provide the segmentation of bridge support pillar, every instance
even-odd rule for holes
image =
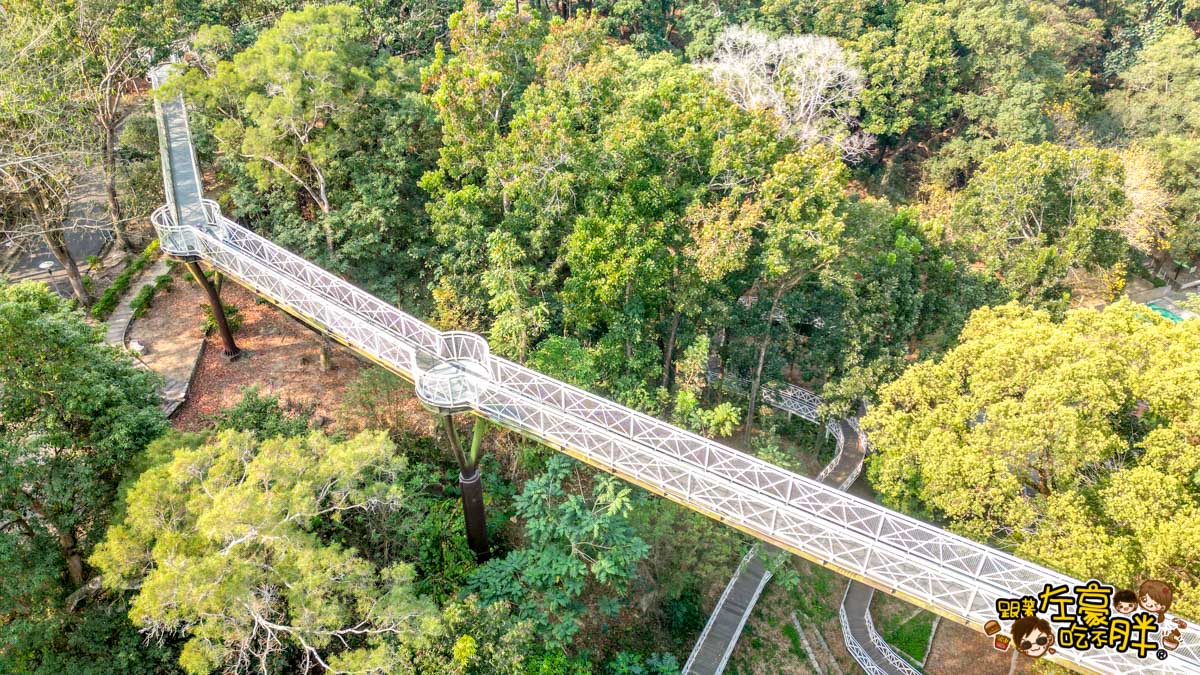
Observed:
[[[483,436],[487,425],[486,421],[480,418],[476,418],[469,450],[465,452],[451,414],[438,415],[446,431],[450,446],[460,467],[459,482],[462,498],[463,511],[468,544],[478,561],[483,563],[489,556],[489,550],[486,515],[479,461]]]
[[[193,276],[206,293],[218,330],[223,346],[223,355],[230,360],[235,359],[241,355],[241,351],[237,346],[234,340],[217,290],[209,279],[204,275],[203,271],[195,261],[187,261],[186,265]]]

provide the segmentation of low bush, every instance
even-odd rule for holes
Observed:
[[[133,317],[138,318],[143,317],[150,306],[155,292],[155,286],[151,284],[146,284],[141,287],[131,302],[131,306],[133,310]]]
[[[122,294],[129,288],[135,278],[149,263],[157,252],[160,244],[157,239],[151,242],[141,254],[131,260],[124,270],[117,276],[96,301],[91,308],[91,315],[98,320],[105,320],[116,307]]]
[[[236,305],[222,303],[230,332],[237,332],[245,319]],[[202,305],[204,316],[203,328],[206,333],[216,330],[217,324],[210,305],[206,303]]]
[[[169,274],[163,274],[156,277],[152,284],[147,284],[142,287],[131,302],[134,317],[139,318],[143,317],[152,304],[155,294],[160,291],[165,292],[170,292],[173,282],[173,277]]]

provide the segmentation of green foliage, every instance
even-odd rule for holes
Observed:
[[[133,281],[151,261],[159,249],[159,243],[156,238],[146,248],[143,252],[129,261],[125,268],[114,280],[90,309],[91,316],[98,320],[104,320],[116,307],[125,291],[129,288]]]
[[[1012,298],[1032,302],[1055,303],[1068,292],[1064,282],[1072,269],[1094,270],[1109,267],[1123,258],[1124,246],[1117,230],[1128,208],[1121,162],[1114,153],[1090,148],[1069,149],[1049,144],[1021,145],[989,157],[955,201],[948,225],[953,237],[960,239],[992,274],[997,274]]]
[[[348,385],[341,399],[343,418],[353,418],[356,430],[373,429],[386,430],[395,435],[402,431],[405,418],[404,404],[412,398],[412,388],[402,379],[389,371],[379,367],[371,367],[360,372]]]
[[[281,402],[278,396],[260,394],[257,387],[242,388],[241,398],[237,403],[213,415],[210,420],[215,430],[232,430],[250,432],[260,439],[264,440],[280,436],[285,437],[302,436],[308,429],[314,407],[295,404],[291,402]]]
[[[142,113],[132,115],[123,123],[115,151],[116,161],[116,181],[121,212],[124,218],[144,218],[165,202],[158,146],[157,126],[153,115]]]
[[[490,333],[492,348],[497,354],[514,357],[520,362],[524,361],[532,344],[546,328],[548,309],[545,302],[539,302],[528,296],[535,273],[532,269],[523,265],[526,256],[512,236],[502,231],[497,231],[488,236],[489,269],[483,275],[483,283],[490,295],[489,308],[495,316]]]
[[[133,310],[133,317],[138,318],[143,317],[152,304],[153,298],[156,293],[164,290],[169,292],[173,284],[174,278],[169,274],[163,274],[156,277],[153,283],[144,285],[135,296],[131,302],[131,306]]]
[[[919,662],[924,660],[933,626],[934,616],[927,612],[921,612],[902,621],[892,621],[890,626],[885,624],[881,629],[884,639],[899,650]]]
[[[703,409],[694,393],[685,389],[680,389],[676,394],[673,413],[677,422],[693,430],[712,438],[727,437],[731,436],[741,420],[741,410],[730,402],[725,401],[710,409]]]
[[[653,653],[648,656],[627,652],[619,652],[606,666],[605,672],[609,675],[678,675],[681,666],[672,654],[663,654]]]
[[[960,344],[938,361],[917,364],[880,392],[881,401],[862,422],[876,451],[868,460],[868,476],[886,504],[943,521],[964,534],[1001,545],[1077,577],[1096,577],[1125,587],[1142,578],[1163,578],[1175,586],[1179,611],[1195,611],[1198,596],[1197,561],[1188,548],[1200,493],[1193,479],[1198,462],[1197,373],[1186,355],[1200,343],[1200,321],[1169,322],[1143,307],[1121,301],[1102,310],[1071,310],[1059,324],[1046,313],[1014,305],[976,311],[963,331]]]
[[[399,507],[405,495],[394,479],[405,471],[406,461],[382,433],[366,433],[341,444],[315,433],[305,438],[276,438],[259,442],[250,433],[226,431],[205,446],[178,449],[170,462],[148,469],[128,493],[125,521],[112,527],[92,558],[110,589],[138,588],[129,613],[132,620],[152,634],[182,632],[188,637],[179,662],[190,673],[205,673],[240,662],[263,668],[290,656],[301,671],[327,662],[334,669],[355,665],[393,670],[404,658],[384,635],[411,636],[433,629],[438,619],[431,605],[414,594],[412,565],[398,563],[379,568],[350,549],[317,536],[314,525],[325,519],[336,521],[350,514]]]
[[[239,330],[243,323],[245,318],[241,313],[237,306],[232,304],[222,303],[223,310],[230,332],[235,333]],[[202,324],[202,329],[206,334],[217,330],[217,321],[210,304],[205,303],[200,306],[204,314],[204,318]]]
[[[789,641],[792,653],[803,661],[808,660],[808,655],[801,642],[799,632],[790,622],[783,626],[783,632]]]
[[[127,624],[111,615],[120,598],[91,605],[85,598],[78,614],[66,610],[64,599],[83,585],[93,573],[85,560],[102,534],[129,461],[167,427],[159,407],[155,376],[139,368],[121,351],[103,344],[101,333],[42,283],[24,283],[0,287],[0,408],[0,509],[5,526],[0,529],[0,571],[7,581],[0,592],[0,670],[8,672],[101,672],[110,666],[124,672],[138,672],[138,659],[146,659],[146,671],[161,658],[153,647],[143,650]],[[88,634],[112,640],[114,651],[100,650],[88,642]]]
[[[899,11],[894,28],[881,28],[865,33],[855,44],[867,82],[861,98],[864,111],[864,128],[869,132],[893,138],[904,138],[914,127],[926,133],[943,125],[959,104],[956,88],[959,82],[959,66],[953,36],[953,21],[938,4],[930,3],[909,3]]]
[[[131,302],[131,306],[134,318],[139,318],[143,317],[150,307],[156,287],[152,284],[147,284],[142,286],[134,297]]]
[[[633,506],[631,489],[609,476],[596,476],[590,500],[566,491],[563,483],[571,474],[574,461],[557,455],[548,462],[545,474],[528,481],[514,503],[516,514],[524,520],[527,543],[525,547],[489,561],[472,575],[468,585],[486,603],[505,601],[514,603],[519,617],[532,621],[535,630],[547,643],[564,647],[571,643],[587,610],[580,597],[590,588],[591,596],[621,590],[635,576],[637,563],[647,556],[649,548],[630,526],[627,518]]]
[[[424,223],[423,196],[415,182],[431,161],[436,137],[427,105],[417,94],[418,76],[415,66],[378,49],[362,7],[332,3],[284,13],[248,47],[225,58],[225,51],[213,58],[211,67],[189,70],[177,85],[201,106],[196,121],[201,147],[215,139],[222,174],[233,184],[230,194],[240,217],[256,222],[272,238],[340,272],[350,272],[369,289],[385,297],[395,297],[403,290],[422,286]]]
[[[582,345],[579,340],[567,337],[552,337],[543,341],[529,359],[528,365],[538,371],[585,389],[594,387],[600,376],[593,354]]]
[[[1111,92],[1108,98],[1109,107],[1131,136],[1147,138],[1159,135],[1181,135],[1193,137],[1200,131],[1200,66],[1200,42],[1188,26],[1180,25],[1169,29],[1139,52],[1131,66],[1120,74],[1122,87]]]
[[[438,630],[424,632],[405,642],[401,648],[402,657],[397,672],[495,675],[524,675],[537,660],[541,645],[529,622],[514,619],[511,605],[500,601],[484,607],[474,595],[450,602],[442,610]]]

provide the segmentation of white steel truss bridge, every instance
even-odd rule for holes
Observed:
[[[412,382],[423,404],[443,412],[467,412],[528,436],[584,462],[832,570],[978,630],[994,616],[996,599],[1036,595],[1046,583],[1076,585],[1079,581],[799,475],[491,354],[485,338],[468,332],[442,332],[224,217],[214,202],[205,200],[182,98],[156,102],[167,203],[151,216],[164,251],[175,257],[202,260],[364,356]],[[1165,662],[1108,649],[1087,651],[1061,650],[1050,658],[1076,671],[1103,673],[1200,673],[1200,640],[1192,634]],[[151,74],[155,87],[161,84],[169,71],[161,67]]]

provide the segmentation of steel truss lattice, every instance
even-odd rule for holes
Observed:
[[[439,409],[467,411],[537,439],[568,454],[796,554],[977,629],[994,616],[997,598],[1036,595],[1046,583],[1077,585],[1077,580],[816,482],[491,354],[484,338],[470,333],[442,332],[233,222],[204,199],[181,98],[157,104],[168,202],[152,216],[165,252],[179,257],[199,258],[413,383],[422,402]],[[1200,673],[1200,650],[1191,634],[1188,641],[1163,662],[1108,650],[1060,651],[1053,659],[1077,670],[1119,673]],[[152,79],[160,84],[166,71],[157,70]]]

